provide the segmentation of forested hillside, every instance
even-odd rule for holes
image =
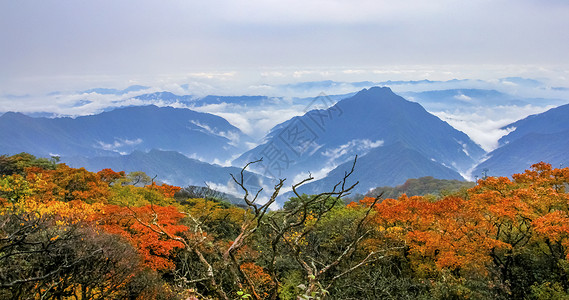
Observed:
[[[539,163],[523,173],[505,177],[488,177],[462,193],[439,198],[401,195],[396,199],[379,196],[344,205],[342,198],[355,189],[346,182],[351,175],[350,169],[336,185],[317,195],[303,195],[295,193],[298,184],[282,180],[274,187],[273,196],[264,203],[257,203],[256,191],[246,189],[241,172],[233,174],[234,183],[243,189],[243,209],[213,197],[197,198],[175,186],[159,184],[141,172],[126,173],[107,169],[95,173],[25,154],[0,157],[0,299],[361,299],[560,299],[569,297],[569,193],[569,168],[555,169],[545,163]],[[293,185],[294,196],[278,210],[269,210],[281,188]]]
[[[373,197],[380,194],[385,198],[397,198],[403,194],[410,196],[419,196],[430,195],[434,197],[443,197],[455,193],[459,193],[473,187],[476,183],[467,181],[453,180],[437,179],[429,176],[413,179],[408,179],[404,184],[393,187],[389,186],[378,187],[371,190],[365,195]]]

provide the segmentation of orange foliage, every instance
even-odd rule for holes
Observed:
[[[375,209],[377,213],[374,217],[374,222],[390,237],[404,240],[410,247],[410,253],[418,269],[427,270],[432,269],[435,265],[438,269],[445,268],[455,269],[460,268],[466,268],[480,271],[484,269],[484,265],[490,261],[489,252],[492,248],[504,246],[500,242],[487,238],[489,228],[472,209],[469,202],[458,197],[448,197],[436,202],[431,202],[420,196],[409,197],[402,195],[398,200],[392,199],[387,199],[376,205]],[[364,199],[363,203],[369,203],[372,199]],[[431,267],[427,265],[434,263]]]
[[[150,185],[145,186],[146,188],[160,192],[163,195],[168,198],[172,198],[176,192],[180,191],[181,187],[174,186],[166,184],[165,183],[159,186],[155,183],[154,182]]]
[[[552,169],[550,164],[540,163],[532,166],[531,170],[513,176],[513,180],[503,177],[490,177],[484,180],[480,180],[476,186],[468,191],[468,200],[457,197],[449,197],[433,202],[419,196],[411,197],[403,195],[398,199],[386,199],[374,207],[375,212],[372,221],[385,236],[404,241],[409,247],[410,258],[417,271],[430,272],[443,269],[459,270],[466,269],[485,273],[487,268],[492,261],[492,256],[529,243],[547,240],[561,242],[565,249],[565,255],[569,258],[569,196],[565,189],[569,180],[569,168],[561,169]],[[363,198],[359,204],[351,203],[348,207],[355,208],[359,206],[369,207],[373,202],[374,198]]]
[[[108,183],[109,185],[121,178],[125,177],[125,173],[124,171],[116,172],[111,169],[107,168],[97,172],[97,174],[102,181]]]
[[[165,233],[173,236],[187,230],[187,226],[178,225],[183,216],[175,207],[171,206],[166,207],[149,205],[141,207],[134,207],[130,208],[113,205],[107,205],[104,214],[101,215],[101,227],[109,233],[121,235],[127,239],[140,253],[144,261],[145,265],[155,270],[164,270],[171,269],[175,266],[170,257],[172,249],[184,247],[181,242],[171,239],[165,237]]]
[[[258,295],[263,299],[269,296],[268,292],[272,285],[272,280],[270,275],[263,270],[263,268],[253,262],[248,262],[241,264],[240,268],[243,273],[250,279],[253,284]]]
[[[77,169],[68,167],[64,164],[59,164],[56,170],[46,170],[36,167],[26,168],[26,180],[35,186],[35,194],[46,199],[52,199],[64,201],[80,200],[89,203],[106,203],[110,193],[108,184],[100,179],[99,175],[88,171],[83,168]]]

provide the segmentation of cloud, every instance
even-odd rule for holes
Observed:
[[[329,148],[322,152],[322,155],[331,159],[331,160],[335,160],[341,158],[347,154],[357,154],[364,155],[370,150],[382,146],[384,142],[383,140],[378,140],[373,142],[368,139],[354,139],[345,144],[341,145],[336,148]]]
[[[329,158],[322,169],[313,175],[317,179],[323,178],[326,174],[341,164],[352,159],[356,155],[362,156],[368,153],[371,150],[383,146],[384,142],[383,140],[372,141],[368,139],[354,139],[344,144],[340,145],[335,148],[328,148],[321,152],[322,156]],[[301,176],[306,174],[300,174]]]
[[[539,106],[527,105],[525,106],[507,106],[485,107],[478,107],[470,108],[470,111],[465,111],[457,110],[453,111],[431,112],[435,115],[448,123],[455,128],[465,133],[485,150],[489,152],[497,148],[499,139],[513,130],[513,128],[501,129],[512,123],[529,115],[543,112],[553,107],[551,106]]]
[[[282,105],[256,106],[239,105],[223,103],[208,105],[192,108],[197,111],[208,112],[224,118],[234,126],[238,127],[241,131],[255,139],[259,140],[273,127],[295,116],[303,114],[304,105],[287,105],[287,102]]]
[[[203,129],[203,132],[213,135],[220,136],[228,139],[229,140],[231,145],[236,146],[238,145],[240,140],[240,136],[238,132],[234,131],[219,131],[214,128],[212,128],[208,125],[207,124],[203,124],[196,120],[190,120],[190,124],[191,123]]]
[[[455,96],[453,97],[458,100],[465,101],[467,102],[472,100],[472,98],[468,96],[461,93]]]
[[[131,146],[135,146],[142,143],[144,141],[143,140],[139,138],[135,139],[129,139],[115,138],[115,140],[114,141],[110,143],[106,143],[102,141],[97,141],[97,146],[102,149],[104,150],[117,152],[123,154],[123,152],[120,152],[120,148]]]

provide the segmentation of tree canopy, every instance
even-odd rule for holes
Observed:
[[[243,205],[235,206],[214,197],[209,189],[188,189],[157,183],[141,172],[127,174],[107,169],[94,173],[81,168],[71,168],[54,160],[40,159],[24,154],[0,157],[0,299],[357,299],[460,299],[464,298],[529,299],[569,299],[569,168],[553,168],[548,164],[539,162],[523,173],[505,177],[489,177],[457,192],[448,192],[446,184],[436,197],[401,194],[393,198],[381,194],[344,205],[343,198],[353,189],[345,183],[354,167],[334,186],[318,195],[297,194],[296,187],[313,179],[309,177],[298,183],[292,183],[293,196],[281,209],[269,210],[285,183],[283,179],[274,187],[273,196],[266,202],[258,204],[257,191],[248,191],[240,174],[233,174],[234,183],[243,190]],[[436,180],[424,177],[420,182],[440,187]]]

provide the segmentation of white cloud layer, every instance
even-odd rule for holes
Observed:
[[[467,134],[472,140],[480,145],[485,150],[489,152],[497,148],[499,139],[513,130],[514,128],[502,128],[520,119],[527,117],[528,115],[540,113],[552,108],[552,106],[539,106],[527,105],[522,107],[516,106],[478,107],[474,108],[470,111],[462,111],[458,110],[454,111],[432,112],[435,115],[448,123],[455,128]]]

